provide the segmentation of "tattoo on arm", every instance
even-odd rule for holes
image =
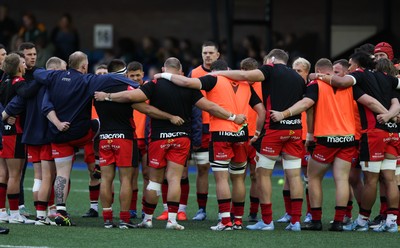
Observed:
[[[64,201],[64,191],[67,183],[67,179],[65,177],[57,176],[55,180],[54,187],[55,190],[56,204],[66,203]]]

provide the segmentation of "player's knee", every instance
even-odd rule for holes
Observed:
[[[34,183],[32,188],[32,192],[38,192],[41,186],[42,180],[38,179],[34,179]]]
[[[161,194],[161,184],[150,180],[148,186],[147,184],[147,188],[146,189],[150,191],[152,190],[155,191],[158,196]]]

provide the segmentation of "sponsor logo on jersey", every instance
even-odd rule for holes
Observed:
[[[387,122],[386,124],[385,122],[385,126],[387,126],[389,128],[397,128],[398,127],[396,123],[391,122]]]
[[[178,137],[184,136],[188,136],[189,134],[185,132],[168,132],[166,133],[160,133],[160,139],[168,139]]]
[[[246,135],[246,132],[243,130],[239,131],[241,132],[233,132],[223,131],[219,131],[219,135],[221,136],[236,137],[242,137]]]
[[[122,133],[115,133],[113,134],[101,134],[100,133],[99,138],[103,140],[108,139],[125,139],[125,135]]]
[[[301,124],[301,119],[295,119],[291,120],[282,120],[281,119],[280,124],[285,125],[296,125]]]
[[[327,138],[327,142],[330,143],[348,143],[353,142],[355,141],[355,137],[353,136],[330,136],[328,137]]]

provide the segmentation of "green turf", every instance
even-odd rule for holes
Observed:
[[[29,246],[54,247],[189,247],[271,247],[398,247],[400,240],[400,234],[378,233],[369,232],[365,233],[348,232],[340,233],[327,232],[329,220],[333,218],[334,198],[334,184],[332,179],[325,179],[324,184],[324,213],[323,217],[324,231],[320,232],[304,232],[296,233],[284,231],[286,224],[275,224],[275,231],[269,232],[244,230],[227,232],[214,232],[208,229],[212,225],[217,224],[217,209],[214,180],[210,174],[210,193],[207,210],[208,214],[208,220],[201,222],[188,221],[180,223],[186,227],[184,231],[165,230],[165,222],[154,220],[154,229],[139,229],[121,230],[116,228],[112,229],[103,228],[102,218],[86,219],[79,217],[89,209],[88,190],[88,178],[86,170],[74,170],[72,176],[72,184],[71,193],[67,203],[68,210],[77,225],[76,227],[58,227],[34,226],[11,224],[3,224],[11,229],[10,234],[6,235],[0,235],[0,247]],[[281,194],[282,187],[277,182],[279,178],[275,177],[273,181],[273,203],[274,219],[278,218],[284,213],[283,202]],[[191,191],[187,212],[190,219],[197,210],[195,192],[195,175],[190,175],[190,183]],[[25,189],[26,204],[30,212],[34,213],[34,209],[31,203],[32,195],[31,190]],[[32,175],[32,169],[28,168],[25,184],[28,188],[33,184]],[[154,215],[159,215],[162,211],[161,201]],[[118,216],[118,200],[114,207],[114,216]],[[245,216],[248,216],[248,195],[246,201]],[[356,215],[356,208],[352,211]],[[141,191],[138,198],[141,199]]]

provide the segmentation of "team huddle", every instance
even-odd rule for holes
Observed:
[[[400,86],[399,72],[392,63],[393,51],[391,45],[385,42],[358,48],[348,61],[344,59],[332,62],[324,57],[316,62],[314,73],[310,73],[311,64],[305,58],[298,58],[288,67],[289,55],[281,49],[270,50],[261,67],[252,57],[241,61],[239,70],[230,70],[226,62],[219,58],[218,47],[214,42],[203,42],[202,51],[203,63],[185,76],[180,61],[173,57],[166,59],[161,73],[155,74],[153,80],[145,82],[142,64],[135,61],[127,65],[123,60],[115,59],[108,64],[98,66],[94,74],[88,73],[88,56],[78,50],[70,55],[68,63],[56,57],[49,58],[45,69],[35,67],[36,50],[34,43],[22,43],[18,52],[4,55],[2,61],[0,95],[3,122],[0,161],[0,223],[14,223],[69,226],[75,225],[67,211],[66,203],[69,192],[70,176],[76,150],[83,147],[89,172],[90,210],[82,217],[99,217],[98,199],[100,199],[105,228],[153,228],[153,215],[161,194],[165,211],[156,219],[166,221],[166,229],[181,230],[186,228],[177,221],[187,221],[186,208],[189,192],[188,161],[191,154],[197,168],[196,191],[199,210],[192,220],[199,221],[207,219],[208,173],[211,168],[215,179],[218,208],[218,223],[209,229],[216,231],[243,230],[274,230],[271,196],[272,192],[271,179],[276,161],[281,161],[285,176],[283,195],[286,214],[277,222],[286,222],[288,231],[322,231],[322,181],[326,172],[332,168],[336,189],[336,207],[329,231],[357,231],[398,232],[400,169],[396,160],[400,156],[399,121],[400,104],[397,90]],[[21,184],[26,166],[25,160],[33,163],[34,171],[33,189],[36,220],[28,219],[21,210],[24,206]],[[114,182],[117,167],[120,181],[119,198],[120,208],[118,225],[113,222]],[[135,224],[131,221],[139,215],[137,211],[139,164],[142,164],[143,190],[141,223]],[[248,221],[255,223],[243,227],[246,194],[245,179],[248,166],[250,173],[251,183]],[[375,202],[378,182],[381,196],[381,210],[376,219],[370,221],[371,210]],[[358,217],[352,220],[353,197],[360,207]],[[307,212],[301,225],[304,187],[306,192]],[[0,228],[0,233],[8,233],[8,228]],[[9,212],[5,209],[8,198]],[[256,219],[260,208],[261,218]]]

